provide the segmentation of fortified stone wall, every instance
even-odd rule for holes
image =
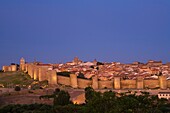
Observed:
[[[22,71],[26,70],[25,64],[20,64],[20,70]]]
[[[70,83],[71,87],[75,88],[79,88],[78,87],[77,75],[75,74],[70,74]]]
[[[3,66],[2,70],[5,72],[9,71],[8,70],[8,67],[10,66]]]
[[[113,80],[110,80],[106,81],[98,81],[99,85],[99,89],[110,88],[112,89],[113,87]]]
[[[12,71],[12,70],[11,66],[8,66],[8,71]]]
[[[66,85],[70,86],[70,77],[60,76],[58,74],[57,79],[57,83],[59,84]]]
[[[17,65],[10,65],[11,69],[11,71],[17,71]]]
[[[55,70],[51,70],[47,72],[48,79],[48,83],[51,85],[57,85],[57,75]]]
[[[136,89],[137,88],[136,85],[136,80],[121,80],[121,89]]]
[[[167,89],[167,83],[166,76],[159,76],[159,79],[160,89]]]
[[[167,87],[170,88],[170,80],[167,80]]]
[[[44,67],[39,67],[39,73],[40,71],[39,76],[39,81],[49,80],[48,79],[48,75],[47,74],[48,68]]]
[[[32,79],[33,77],[34,79],[34,69],[32,64],[29,64],[28,67],[28,73]]]
[[[92,80],[89,80],[78,78],[78,88],[85,88],[92,85]]]
[[[3,66],[2,69],[4,72],[10,71],[14,71],[12,72],[17,71],[17,65],[11,65],[9,66]]]
[[[114,80],[114,88],[116,89],[120,89],[121,87],[120,81],[120,77],[115,77]]]
[[[92,79],[93,80],[89,80],[78,78],[77,79],[77,75],[73,74],[70,75],[70,77],[62,76],[57,75],[55,70],[48,70],[48,67],[39,67],[35,65],[31,64],[30,64],[26,66],[28,66],[28,73],[31,77],[32,78],[36,80],[42,81],[44,80],[48,80],[49,82],[49,84],[59,84],[66,85],[70,86],[74,88],[84,88],[90,86],[91,86],[95,89],[111,88],[116,89],[143,89],[150,88],[148,89],[158,88],[165,89],[170,88],[170,80],[166,80],[166,77],[164,76],[160,76],[159,79],[153,80],[149,80],[145,79],[145,80],[141,77],[139,77],[135,80],[123,80],[119,77],[115,77],[113,80],[107,81],[100,81],[97,76],[93,76]],[[8,67],[3,67],[4,69]]]
[[[25,69],[25,70],[23,71],[28,72],[28,64],[26,64],[24,65]]]
[[[36,67],[34,69],[34,80],[39,80],[39,69],[40,68]]]
[[[137,86],[137,89],[143,89],[144,87],[144,82],[142,81],[144,81],[143,77],[137,77],[136,83],[137,81],[136,85],[137,84],[136,88]]]
[[[92,79],[92,88],[95,89],[99,89],[98,77],[97,76],[93,76]]]
[[[144,80],[144,88],[147,88],[152,89],[160,87],[159,82],[159,80]]]

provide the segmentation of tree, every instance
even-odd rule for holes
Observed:
[[[15,65],[15,63],[11,63],[11,65]]]
[[[78,75],[78,78],[85,78],[83,73],[80,72]]]
[[[0,70],[0,72],[5,72],[2,70]]]
[[[71,103],[70,100],[70,96],[68,92],[61,90],[54,98],[54,106],[61,105],[62,106],[67,105]]]
[[[94,69],[94,66],[90,66],[90,68]]]
[[[59,87],[58,89],[57,87],[54,92],[54,95],[58,95],[58,94],[60,91]]]
[[[87,102],[91,100],[93,98],[94,94],[94,89],[91,87],[86,87],[85,90],[85,98],[86,100],[85,101]]]
[[[20,86],[15,86],[15,91],[20,91],[21,90]]]
[[[97,65],[103,65],[105,64],[101,62],[97,62]]]

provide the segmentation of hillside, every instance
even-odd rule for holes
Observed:
[[[0,87],[14,87],[15,85],[19,85],[23,87],[27,87],[26,86],[31,84],[34,80],[31,79],[29,75],[22,72],[18,72],[20,71],[16,72],[0,72]]]

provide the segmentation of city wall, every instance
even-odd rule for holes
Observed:
[[[159,82],[159,80],[144,80],[144,88],[149,89],[159,88],[160,87]]]
[[[99,89],[110,88],[112,89],[113,87],[113,80],[110,80],[106,81],[98,81],[99,87]]]
[[[164,81],[163,83],[159,82],[161,81],[160,79],[154,80],[144,80],[144,79],[140,81],[138,80],[126,80],[120,79],[120,78],[115,80],[101,81],[97,79],[97,80],[95,79],[89,80],[78,78],[77,81],[77,86],[78,84],[77,88],[85,88],[89,86],[91,86],[95,89],[102,89],[106,88],[113,89],[157,89],[155,88],[165,89],[170,88],[170,80]],[[70,77],[57,76],[59,77],[56,77],[60,79],[60,81],[57,81],[57,83],[67,85],[71,85],[70,81]]]
[[[11,72],[17,71],[17,65],[12,65],[8,66],[3,66],[2,69],[4,72],[13,71]]]
[[[124,80],[119,77],[115,77],[114,79],[105,81],[98,80],[98,78],[97,76],[93,76],[92,79],[87,79],[77,78],[77,75],[73,74],[70,75],[70,77],[65,76],[57,75],[55,70],[48,70],[48,66],[44,67],[40,66],[36,66],[31,64],[29,65],[28,66],[28,73],[33,79],[41,81],[46,80],[48,80],[49,84],[56,84],[54,85],[60,84],[70,86],[74,88],[85,88],[89,86],[93,87],[95,89],[102,89],[106,88],[113,89],[157,89],[155,88],[165,89],[170,88],[170,80],[166,80],[166,77],[164,76],[159,76],[159,79],[144,79],[141,77],[139,77],[135,80],[127,80],[129,79]]]
[[[136,80],[122,80],[120,81],[121,83],[121,89],[136,89],[137,88],[136,85]]]
[[[70,86],[70,77],[61,76],[57,76],[57,83],[59,84],[66,85]]]
[[[167,87],[170,88],[170,80],[167,80]]]
[[[92,80],[89,80],[78,78],[78,88],[85,88],[92,85]]]

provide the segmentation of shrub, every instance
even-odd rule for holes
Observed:
[[[76,77],[80,78],[87,79],[85,78],[83,73],[78,73],[80,74]]]
[[[56,94],[57,96],[60,91],[59,87],[58,89],[57,87],[54,92],[55,96]]]
[[[21,90],[20,86],[16,86],[15,89],[15,91],[20,91]]]
[[[33,93],[33,92],[29,90],[28,93]]]
[[[5,72],[2,70],[0,70],[0,72]]]
[[[54,104],[55,106],[60,105],[62,106],[67,105],[71,103],[70,101],[70,97],[69,93],[62,90],[57,94],[59,95],[56,95],[55,99],[54,97]]]
[[[103,65],[105,64],[101,62],[97,62],[97,65]]]

